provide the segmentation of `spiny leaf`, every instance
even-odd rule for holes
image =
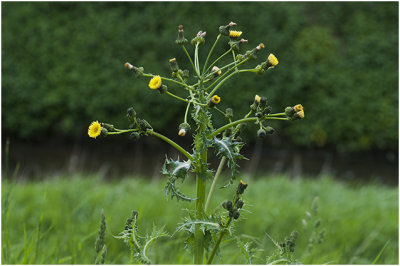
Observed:
[[[192,163],[190,160],[180,162],[179,159],[175,161],[171,159],[171,160],[166,157],[166,159],[162,168],[162,174],[171,177],[178,178],[182,178],[182,182],[186,177],[188,172],[191,167]]]
[[[169,178],[166,185],[164,189],[167,199],[169,195],[170,197],[171,195],[171,199],[175,197],[176,197],[179,202],[179,200],[188,201],[193,201],[197,199],[195,198],[191,198],[187,196],[186,196],[178,190],[175,186],[175,184],[176,178],[172,177],[170,178]]]

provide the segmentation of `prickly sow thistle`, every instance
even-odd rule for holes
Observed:
[[[133,140],[137,140],[145,136],[154,136],[168,143],[179,151],[185,159],[174,160],[167,157],[161,172],[166,178],[165,193],[167,197],[194,203],[194,210],[177,229],[187,231],[188,241],[185,246],[190,247],[194,257],[194,264],[212,263],[214,257],[219,251],[221,240],[230,230],[233,222],[239,219],[242,209],[246,206],[242,197],[244,192],[248,185],[243,181],[237,182],[237,177],[240,176],[238,169],[238,161],[244,158],[240,153],[244,144],[240,137],[245,123],[253,123],[258,125],[257,133],[258,137],[265,137],[274,132],[273,128],[267,124],[269,120],[281,120],[285,121],[304,118],[304,111],[302,106],[298,104],[287,108],[283,112],[272,113],[272,109],[268,104],[267,97],[256,95],[260,91],[254,91],[254,100],[249,100],[249,112],[243,116],[235,118],[232,108],[227,108],[225,112],[218,108],[221,104],[228,105],[223,99],[225,81],[237,75],[247,73],[262,74],[272,69],[278,65],[278,59],[274,55],[261,52],[266,46],[262,43],[246,51],[242,51],[248,40],[238,38],[246,33],[233,29],[238,24],[231,22],[227,25],[219,27],[219,33],[201,68],[200,64],[199,47],[204,45],[206,32],[200,31],[189,43],[185,37],[182,24],[178,28],[178,36],[175,42],[181,47],[188,60],[191,70],[180,68],[176,58],[169,59],[171,78],[146,73],[143,67],[137,67],[125,62],[125,67],[132,71],[137,78],[149,78],[149,88],[160,91],[164,95],[186,103],[186,108],[181,123],[177,129],[177,134],[182,137],[193,137],[193,147],[191,151],[185,149],[167,137],[155,131],[147,121],[138,117],[132,106],[127,111],[129,127],[125,129],[118,129],[109,124],[101,124],[105,130],[99,129],[100,123],[94,121],[89,128],[89,136],[95,138],[102,132],[106,135],[130,134]],[[211,208],[214,194],[221,172],[225,165],[231,170],[230,179],[223,188],[230,190],[233,198],[219,208]],[[190,196],[180,191],[176,185],[178,180],[184,181],[189,175],[196,179],[197,194]],[[213,51],[219,41],[225,39],[230,48],[224,54],[213,57]],[[140,245],[134,244],[131,248],[139,262],[150,262],[144,251],[140,249]],[[208,158],[212,152],[221,160],[216,172],[209,168]],[[130,243],[128,238],[138,229],[130,227],[121,232],[121,237]],[[216,128],[213,122],[214,116],[221,116],[227,119],[226,124]],[[221,59],[229,55],[233,56],[233,61],[225,66],[217,66]],[[243,68],[244,65],[255,61],[258,57],[265,58],[260,64],[254,67]],[[183,98],[173,92],[180,90],[185,91],[187,96]],[[193,57],[185,47],[193,44]],[[239,186],[231,191],[230,185],[236,182]],[[210,190],[206,191],[206,182],[211,182]],[[168,90],[164,83],[168,84]]]

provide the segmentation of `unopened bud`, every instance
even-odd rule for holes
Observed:
[[[187,40],[184,36],[183,25],[179,25],[178,28],[178,36],[176,41],[175,42],[179,45],[184,45],[187,41]]]
[[[170,67],[172,72],[176,72],[180,69],[179,68],[176,58],[173,58],[169,60]]]
[[[293,116],[295,112],[293,108],[291,107],[286,107],[285,109],[285,113],[288,117],[292,117]]]
[[[225,116],[229,119],[233,118],[233,110],[231,108],[227,108],[225,111]]]
[[[261,138],[265,138],[267,134],[265,130],[261,128],[261,130],[260,128],[257,132],[257,136]]]
[[[259,104],[261,100],[261,97],[259,95],[255,95],[255,103]]]
[[[232,201],[224,201],[222,204],[223,208],[230,211],[232,210],[233,205]]]
[[[244,190],[247,188],[248,184],[247,184],[241,180],[240,180],[237,190],[237,194],[243,194]]]
[[[180,129],[178,133],[179,136],[185,136],[186,134],[186,130],[184,129]]]
[[[212,71],[212,73],[215,75],[213,76],[218,76],[222,74],[222,72],[217,66],[213,66]]]

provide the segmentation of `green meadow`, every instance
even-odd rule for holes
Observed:
[[[130,176],[120,180],[106,180],[99,175],[77,175],[73,176],[54,176],[43,181],[11,183],[3,179],[2,188],[2,264],[95,264],[95,240],[98,233],[101,209],[104,209],[107,225],[105,240],[107,248],[106,264],[131,264],[129,249],[123,241],[115,238],[124,228],[125,222],[133,210],[139,211],[138,226],[140,235],[150,234],[153,226],[162,227],[171,235],[152,242],[147,254],[154,264],[193,264],[193,258],[189,250],[185,249],[186,232],[176,230],[187,209],[192,209],[194,204],[166,198],[163,190],[165,183],[164,179],[150,181],[144,178]],[[290,180],[287,176],[266,176],[261,178],[245,180],[250,185],[244,196],[245,207],[240,219],[234,223],[235,237],[225,237],[221,245],[221,255],[213,262],[228,264],[247,264],[248,260],[238,247],[237,242],[248,243],[254,250],[253,264],[263,264],[270,262],[277,249],[274,243],[281,243],[295,230],[299,232],[293,257],[295,262],[305,264],[398,264],[398,188],[375,184],[352,185],[337,181],[329,177]],[[237,186],[218,190],[211,206],[217,211],[223,211],[220,204],[231,196]],[[179,189],[189,196],[195,196],[195,184],[189,180]]]

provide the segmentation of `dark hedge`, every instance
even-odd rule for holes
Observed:
[[[394,2],[322,3],[249,2],[191,2],[130,2],[70,3],[42,2],[32,3],[2,2],[2,121],[3,133],[25,139],[49,137],[72,138],[86,138],[88,124],[94,120],[112,122],[122,128],[127,126],[125,111],[130,106],[134,106],[138,114],[149,121],[158,130],[167,134],[175,134],[184,114],[184,105],[147,88],[148,78],[137,79],[122,65],[127,61],[137,66],[143,66],[147,72],[169,76],[168,59],[176,57],[180,65],[191,69],[180,47],[175,44],[177,25],[184,24],[186,36],[190,39],[200,30],[207,31],[206,44],[199,55],[202,63],[217,35],[219,26],[234,20],[250,42],[243,50],[251,49],[262,41],[266,46],[263,59],[271,52],[277,56],[280,62],[276,68],[261,76],[246,74],[236,76],[218,92],[222,98],[221,108],[233,107],[236,118],[247,112],[255,94],[265,95],[276,112],[282,111],[286,106],[301,103],[305,108],[306,119],[290,123],[273,123],[280,137],[294,144],[310,147],[335,147],[348,150],[386,149],[397,150],[398,134],[398,4]],[[214,58],[228,48],[224,40],[216,47]],[[249,131],[248,139],[255,140],[255,131]],[[175,86],[170,86],[170,91],[177,91]],[[191,53],[194,49],[189,45],[188,49]]]

